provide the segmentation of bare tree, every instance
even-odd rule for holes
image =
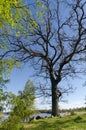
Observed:
[[[86,2],[83,0],[75,0],[73,1],[69,0],[65,0],[65,2],[61,0],[42,0],[43,5],[44,3],[44,8],[37,10],[40,12],[41,9],[42,15],[42,20],[40,20],[36,14],[34,10],[33,13],[33,18],[36,23],[37,27],[35,27],[31,24],[28,25],[29,19],[28,14],[26,18],[27,19],[23,18],[21,23],[24,29],[20,32],[20,36],[18,37],[11,35],[6,34],[7,38],[9,42],[9,50],[5,50],[3,54],[1,54],[2,59],[6,56],[10,56],[9,55],[17,60],[24,62],[29,62],[31,65],[35,70],[38,76],[42,77],[50,81],[51,84],[50,89],[51,87],[52,103],[52,115],[55,116],[59,115],[58,111],[58,102],[60,97],[62,93],[58,85],[62,80],[62,79],[67,77],[68,76],[73,76],[78,73],[84,72],[85,67],[84,66],[83,59],[85,59],[86,47]],[[35,6],[34,4],[34,8],[36,8]]]

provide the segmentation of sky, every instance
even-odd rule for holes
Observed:
[[[59,108],[62,109],[76,108],[79,107],[85,107],[85,102],[86,90],[86,86],[83,86],[83,84],[84,84],[86,80],[86,76],[82,76],[74,79],[70,79],[70,81],[74,89],[73,91],[74,91],[73,93],[69,93],[68,95],[65,94],[63,98],[63,100],[67,101],[66,102],[62,102],[62,100],[59,104]],[[33,76],[33,71],[31,67],[27,65],[22,66],[24,67],[18,68],[14,68],[12,72],[11,73],[10,77],[10,81],[7,85],[7,91],[10,91],[16,94],[17,94],[20,89],[22,91],[23,90],[28,79],[32,80],[34,83],[36,79]],[[51,105],[50,102],[51,102],[49,97],[47,98],[40,97],[40,98],[35,99],[35,107],[38,109],[51,109]],[[63,81],[61,84],[61,86],[64,86],[62,87],[66,86],[68,81]]]

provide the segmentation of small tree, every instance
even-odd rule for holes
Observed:
[[[32,81],[28,80],[23,91],[19,91],[19,92],[18,96],[14,97],[11,101],[12,105],[12,117],[14,115],[19,116],[23,121],[24,119],[24,121],[28,119],[30,114],[33,114],[35,110],[33,104],[34,106],[34,98],[35,100],[34,91],[34,86]]]

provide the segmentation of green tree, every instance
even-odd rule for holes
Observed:
[[[11,99],[12,107],[12,115],[15,115],[20,117],[21,119],[26,120],[30,117],[28,116],[32,114],[35,112],[34,105],[34,101],[35,97],[34,92],[34,86],[32,81],[28,80],[23,91],[19,91],[19,92],[18,96],[14,96],[12,100]]]

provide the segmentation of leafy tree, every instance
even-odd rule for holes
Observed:
[[[28,116],[33,113],[34,111],[35,113],[34,109],[34,105],[33,107],[34,103],[34,98],[35,100],[34,91],[34,86],[32,81],[28,80],[23,91],[19,91],[19,95],[17,96],[12,96],[10,102],[11,100],[12,106],[12,117],[14,115],[19,116],[22,120],[26,120],[30,117]]]
[[[52,101],[52,115],[56,116],[59,114],[58,111],[58,105],[59,99],[62,94],[62,90],[64,89],[64,85],[60,90],[59,85],[59,84],[62,80],[80,73],[85,72],[85,67],[84,62],[86,51],[86,10],[85,12],[86,6],[86,2],[83,0],[68,1],[68,0],[63,1],[59,0],[42,0],[44,7],[42,8],[38,7],[36,9],[36,3],[31,9],[32,9],[32,15],[31,15],[33,19],[29,19],[28,16],[28,12],[26,19],[22,18],[22,22],[20,23],[23,27],[23,28],[18,37],[15,37],[15,33],[14,35],[6,35],[8,36],[3,40],[5,41],[8,37],[9,41],[9,52],[7,48],[1,55],[3,57],[8,56],[9,58],[9,54],[16,59],[23,62],[27,62],[31,63],[31,67],[33,67],[36,72],[37,76],[38,78],[38,76],[42,78],[47,79],[48,83],[51,83],[50,87],[51,91]],[[41,21],[39,15],[41,11]],[[37,9],[38,8],[38,12],[34,10]],[[33,21],[32,23],[29,21]],[[47,89],[47,85],[46,88],[44,89]],[[32,8],[35,7],[34,9]],[[63,12],[64,9],[64,14]]]

